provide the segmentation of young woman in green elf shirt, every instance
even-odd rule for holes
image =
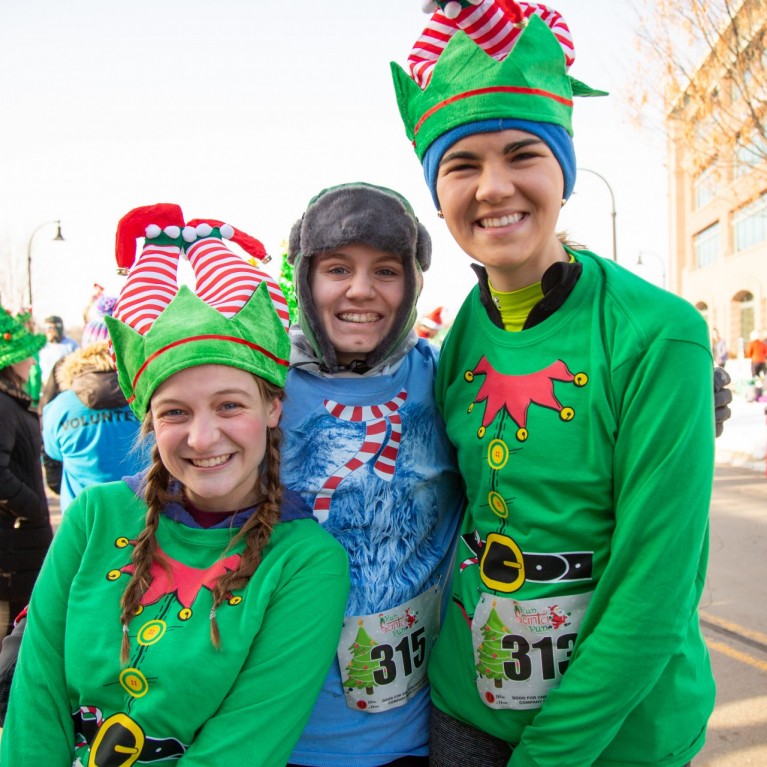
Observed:
[[[566,25],[559,14],[543,6],[499,0],[439,4],[412,54],[410,74],[392,65],[400,111],[438,209],[455,241],[475,262],[478,281],[457,316],[441,351],[435,393],[466,484],[468,502],[454,567],[452,599],[429,668],[433,705],[430,762],[438,767],[461,764],[525,767],[682,767],[701,749],[714,700],[714,683],[697,613],[708,557],[708,515],[713,473],[712,360],[706,323],[691,304],[640,279],[613,262],[562,241],[557,234],[558,212],[573,190],[576,166],[571,123],[573,95],[600,95],[567,75],[574,54]]]
[[[310,713],[337,647],[349,585],[347,553],[316,521],[300,497],[280,484],[280,419],[288,361],[287,306],[276,282],[225,247],[222,238],[231,237],[253,253],[261,243],[217,222],[185,222],[177,205],[157,205],[131,211],[118,228],[118,264],[133,266],[109,324],[121,389],[155,445],[151,467],[145,473],[85,489],[67,510],[33,592],[2,739],[0,764],[16,767],[47,765],[255,765],[284,766]],[[196,293],[175,282],[180,253],[187,255],[196,277]],[[146,243],[134,265],[136,236],[146,233]]]

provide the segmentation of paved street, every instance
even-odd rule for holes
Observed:
[[[701,620],[711,655],[718,687],[717,705],[709,726],[707,745],[694,762],[694,767],[767,767],[767,556],[767,479],[763,473],[729,466],[717,466],[711,515],[711,553],[707,583],[701,605]]]
[[[61,515],[58,496],[45,489],[48,499],[49,510],[52,524],[54,531],[56,530],[61,519]]]

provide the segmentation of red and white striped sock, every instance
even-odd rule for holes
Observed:
[[[452,19],[443,10],[437,10],[431,17],[426,27],[416,42],[408,59],[408,63],[412,77],[422,89],[426,88],[437,60],[454,34],[459,30],[463,31],[490,56],[499,61],[503,60],[509,53],[522,32],[523,26],[520,21],[536,14],[550,27],[562,46],[568,68],[573,63],[575,54],[571,35],[566,23],[559,13],[541,4],[520,2],[516,3],[509,0],[481,0],[476,4],[461,9]]]
[[[149,241],[144,247],[141,254],[132,268],[127,281],[121,292],[113,313],[114,317],[127,324],[143,336],[158,316],[173,299],[177,292],[177,273],[181,247],[169,245],[164,246],[154,245]]]
[[[196,279],[196,292],[199,297],[226,317],[231,318],[240,311],[261,282],[265,282],[276,311],[286,330],[289,326],[289,312],[286,300],[277,282],[268,274],[232,252],[221,239],[210,237],[210,224],[220,227],[224,236],[241,245],[249,252],[255,247],[252,243],[257,243],[258,252],[250,254],[260,258],[266,255],[260,242],[242,233],[230,226],[213,221],[201,222],[193,221],[188,224],[188,228],[195,228],[196,236],[204,235],[188,246],[186,251]]]

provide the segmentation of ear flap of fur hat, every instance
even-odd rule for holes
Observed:
[[[404,264],[405,288],[403,301],[398,310],[391,330],[376,349],[368,355],[365,363],[369,369],[385,361],[412,329],[416,318],[416,305],[422,282],[420,274],[430,268],[432,247],[431,239],[426,229],[417,219],[408,201],[394,190],[360,182],[332,187],[323,191],[312,199],[303,216],[291,229],[288,246],[288,262],[295,267],[294,275],[299,312],[299,324],[318,356],[330,371],[337,369],[336,353],[320,322],[311,293],[310,274],[312,256],[355,244],[363,244],[398,256]]]
[[[432,245],[431,237],[425,227],[419,222],[417,222],[417,227],[416,258],[422,272],[427,271],[431,265]]]

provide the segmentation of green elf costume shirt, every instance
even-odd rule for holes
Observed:
[[[146,504],[125,481],[88,488],[68,508],[33,592],[5,729],[27,732],[27,738],[3,738],[0,764],[12,766],[112,764],[184,765],[284,765],[305,723],[337,647],[337,633],[327,630],[327,615],[342,616],[348,590],[346,553],[310,516],[276,524],[261,563],[245,588],[216,610],[223,644],[214,652],[210,637],[211,583],[243,551],[242,543],[220,556],[237,529],[190,527],[164,513],[157,533],[158,545],[172,563],[168,578],[158,568],[144,607],[130,624],[131,654],[127,667],[120,664],[120,598],[130,574],[132,543],[144,526]],[[294,651],[296,646],[313,648],[310,653]]]
[[[468,503],[454,570],[453,600],[429,667],[434,704],[450,715],[516,746],[509,764],[515,767],[625,767],[641,764],[669,767],[685,763],[699,750],[714,700],[714,684],[696,610],[703,585],[708,551],[708,509],[713,470],[713,430],[710,376],[712,362],[705,322],[691,305],[586,251],[570,252],[582,266],[582,275],[562,307],[542,323],[514,334],[492,324],[475,288],[462,307],[443,346],[437,378],[437,398],[467,486]]]
[[[214,527],[203,528],[182,503],[188,489],[162,474],[156,463],[145,474],[85,489],[68,508],[33,590],[0,751],[0,764],[15,767],[87,765],[94,767],[251,765],[283,767],[307,721],[335,653],[350,585],[346,551],[320,526],[300,497],[268,479],[279,474],[272,450],[266,450],[253,475],[254,491],[245,498],[252,506],[222,517]],[[136,208],[119,221],[116,240],[118,265],[130,270],[112,317],[107,317],[121,388],[137,418],[144,420],[156,388],[175,374],[195,366],[217,364],[249,372],[284,389],[289,350],[287,305],[274,279],[229,250],[223,241],[231,239],[254,255],[264,255],[262,243],[220,221],[185,221],[180,206],[164,203]],[[137,575],[136,542],[149,527],[153,547],[130,620],[123,615],[122,596]],[[240,570],[247,537],[256,535],[260,560],[243,587],[221,595],[215,587],[226,574]],[[175,279],[182,250],[194,273],[195,292]],[[182,417],[195,420],[196,411],[179,404]],[[218,392],[215,406],[223,409],[230,401]],[[218,498],[221,503],[240,501],[233,493]],[[138,237],[145,239],[140,256],[134,260]],[[190,446],[186,456],[206,457]],[[149,505],[145,498],[168,499]],[[120,659],[127,643],[127,663]]]

